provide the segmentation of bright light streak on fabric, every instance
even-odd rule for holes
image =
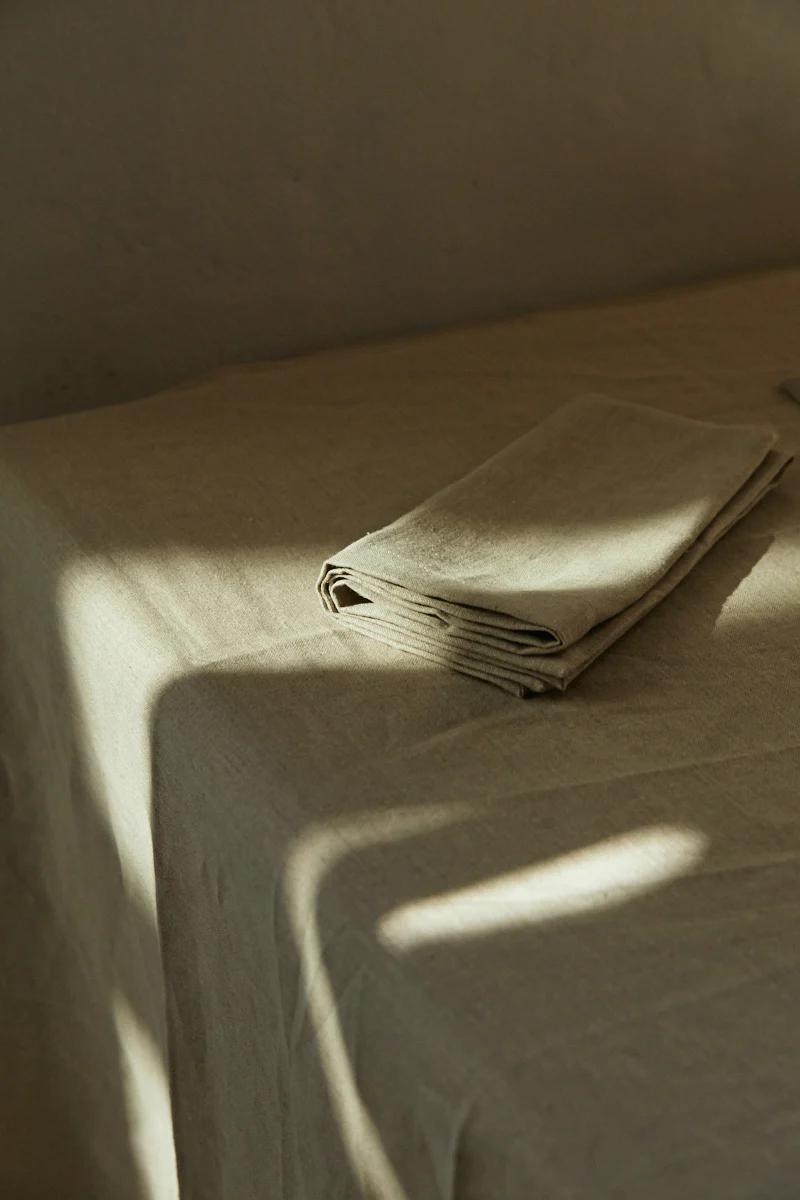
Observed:
[[[616,906],[688,872],[703,856],[707,840],[699,831],[669,826],[654,826],[616,837],[543,864],[533,865],[460,889],[407,904],[388,913],[379,924],[379,937],[394,950],[407,951],[432,943],[484,936],[501,930],[532,925]]]

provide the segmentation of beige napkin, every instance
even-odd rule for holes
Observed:
[[[776,434],[764,428],[710,424],[591,394],[568,403],[527,434],[390,525],[353,543],[326,562],[317,585],[324,605],[340,623],[390,645],[488,681],[518,695],[563,688],[669,592],[724,533],[748,511],[777,480],[791,458],[773,449]]]

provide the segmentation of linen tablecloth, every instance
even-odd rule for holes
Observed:
[[[212,1198],[574,1198],[789,1200],[800,1177],[798,867],[800,472],[796,470],[705,557],[672,596],[598,661],[571,692],[526,702],[334,628],[319,609],[314,580],[326,552],[392,520],[581,392],[601,391],[691,417],[773,425],[789,453],[800,445],[800,410],[776,385],[799,374],[800,271],[785,271],[229,372],[136,404],[2,430],[0,435],[3,835],[0,1044],[5,1070],[0,1188],[8,1196]]]

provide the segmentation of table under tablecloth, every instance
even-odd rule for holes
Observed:
[[[363,1194],[405,1200],[621,1198],[789,1200],[800,1182],[800,892],[800,472],[797,468],[704,559],[668,599],[592,666],[570,692],[525,701],[340,629],[321,611],[314,584],[326,554],[393,519],[582,392],[602,392],[689,416],[774,425],[786,450],[800,449],[800,407],[776,387],[800,370],[800,271],[783,271],[234,370],[134,404],[4,429],[0,434],[0,729],[6,821],[3,839],[0,1042],[6,1077],[0,1182],[9,1196],[326,1200]]]

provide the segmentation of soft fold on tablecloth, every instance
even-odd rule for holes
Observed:
[[[327,561],[317,583],[324,607],[347,626],[386,643],[495,684],[519,696],[565,687],[602,652],[665,596],[725,532],[751,509],[778,479],[790,458],[774,449],[775,435],[770,429],[746,425],[721,426],[598,395],[585,395],[564,405],[534,429],[391,524],[356,541]]]

